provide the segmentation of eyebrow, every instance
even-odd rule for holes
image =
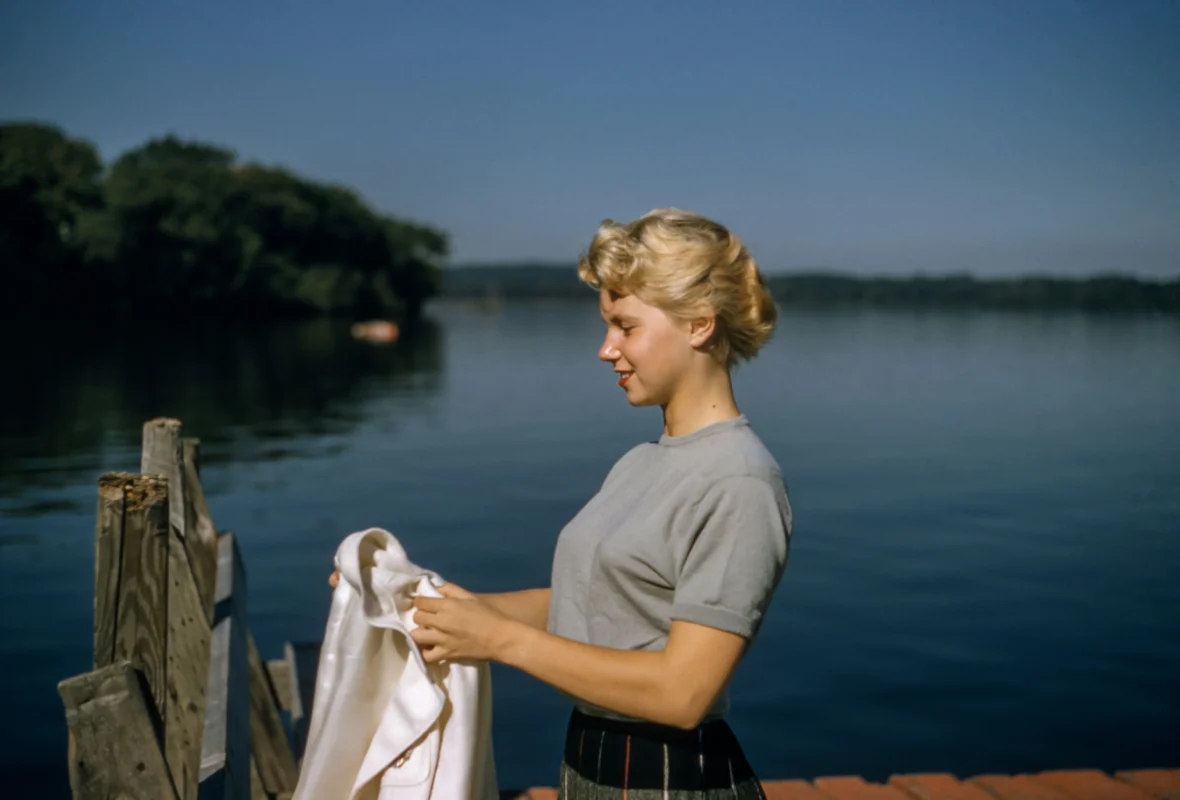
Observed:
[[[600,314],[604,320],[604,321],[617,323],[622,322],[627,322],[634,323],[638,322],[638,318],[628,315],[621,315],[617,314],[609,315],[605,310],[600,307]]]

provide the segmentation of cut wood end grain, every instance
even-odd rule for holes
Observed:
[[[109,473],[101,476],[98,481],[99,494],[102,499],[113,502],[123,502],[127,510],[132,511],[141,510],[167,499],[167,480],[163,476],[132,473]]]

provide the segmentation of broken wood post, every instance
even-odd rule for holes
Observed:
[[[163,717],[166,705],[168,538],[167,482],[156,477],[113,472],[99,478],[98,522],[96,532],[94,663],[96,669],[126,660],[144,674],[157,712]]]
[[[73,800],[108,800],[115,797],[130,800],[178,800],[159,738],[160,721],[154,701],[141,673],[125,660],[101,668],[60,682],[57,689],[65,707],[70,743],[69,778]]]
[[[216,533],[211,522],[198,474],[199,444],[193,439],[191,443],[181,438],[182,425],[179,420],[168,418],[155,418],[143,425],[141,460],[141,473],[165,476],[169,483],[169,522],[173,534],[185,547],[207,618],[211,615],[217,559]]]
[[[211,552],[198,537],[190,524],[192,502],[200,488],[188,479],[180,421],[160,417],[148,422],[143,427],[141,470],[168,476],[169,520],[167,606],[168,651],[166,680],[169,702],[163,713],[165,753],[181,800],[192,800],[197,797],[200,768],[212,621],[212,593],[216,576],[216,560],[210,561]]]

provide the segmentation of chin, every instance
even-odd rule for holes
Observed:
[[[627,402],[633,407],[645,407],[659,405],[648,395],[636,392],[637,393],[627,393]]]

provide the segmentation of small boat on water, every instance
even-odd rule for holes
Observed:
[[[360,340],[383,343],[391,343],[397,341],[400,335],[400,328],[395,322],[383,320],[371,320],[352,324],[351,331],[353,338]]]

